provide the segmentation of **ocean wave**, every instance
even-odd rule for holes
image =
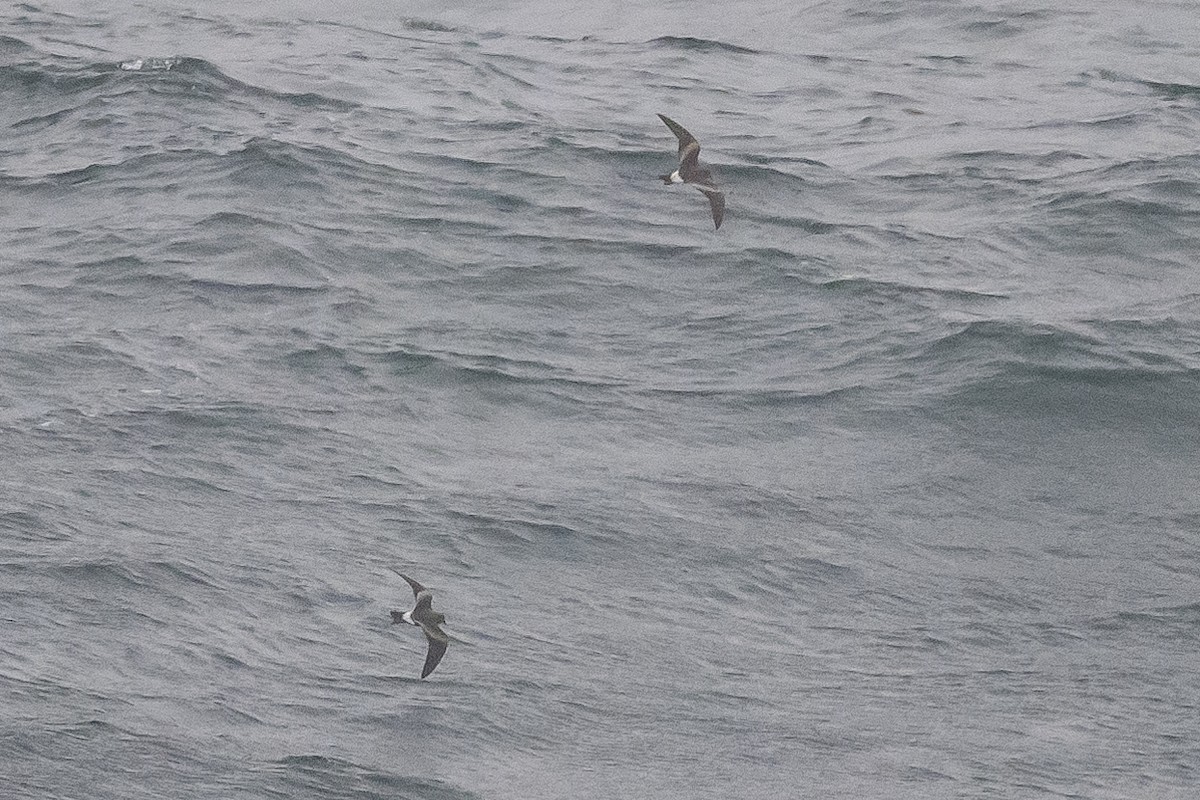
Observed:
[[[1142,83],[1153,91],[1171,99],[1178,99],[1183,98],[1200,100],[1200,85],[1168,82],[1160,82],[1149,80],[1143,80]]]
[[[1042,216],[1037,231],[1023,225],[1016,229],[1020,234],[1042,246],[1046,251],[1076,257],[1084,255],[1106,259],[1101,265],[1106,268],[1158,272],[1162,266],[1190,267],[1190,261],[1180,257],[1180,251],[1194,243],[1194,223],[1200,214],[1200,204],[1193,208],[1186,187],[1172,182],[1146,186],[1141,190],[1111,189],[1102,191],[1068,190],[1056,193],[1037,204]],[[1161,189],[1173,193],[1174,197],[1153,198]],[[1123,259],[1113,264],[1107,259]]]
[[[298,93],[275,90],[233,78],[212,62],[199,58],[180,56],[147,56],[111,65],[110,69],[123,73],[122,80],[149,82],[151,91],[185,93],[192,97],[210,97],[225,100],[239,100],[267,101],[289,105],[306,111],[343,112],[357,109],[360,104],[311,92]],[[136,64],[141,64],[138,68],[130,68]]]
[[[0,514],[0,530],[9,541],[68,541],[78,533],[78,529],[66,524],[30,511],[7,511]]]
[[[1170,638],[1180,646],[1189,649],[1200,639],[1200,603],[1187,603],[1181,605],[1156,607],[1144,610],[1125,610],[1092,618],[1087,623],[1091,629],[1104,632],[1117,632],[1132,631],[1141,634],[1151,633]]]
[[[159,401],[155,404],[111,412],[112,422],[117,425],[123,419],[136,420],[146,433],[155,432],[165,439],[204,440],[221,433],[238,434],[244,442],[255,444],[268,444],[305,435],[310,429],[305,425],[296,423],[286,410],[270,405],[229,400],[214,402],[197,402],[184,398],[174,401],[167,397],[167,402]],[[188,477],[180,478],[153,466],[153,462],[146,462],[147,466],[143,467],[144,477],[148,480],[187,483]],[[190,486],[223,493],[230,490],[200,478],[194,478]]]
[[[414,777],[363,765],[341,758],[311,754],[286,756],[261,768],[266,784],[262,789],[266,794],[300,798],[317,797],[332,800],[390,800],[397,797],[437,798],[441,800],[477,800],[477,795],[457,788],[438,780]]]
[[[211,782],[221,783],[223,767],[193,747],[185,746],[168,736],[147,733],[143,725],[124,721],[119,723],[92,715],[110,716],[102,709],[112,704],[94,700],[71,705],[73,718],[66,720],[55,719],[56,715],[40,715],[37,725],[27,725],[16,737],[0,736],[0,757],[11,758],[14,750],[37,751],[39,763],[33,762],[34,770],[18,777],[6,790],[6,795],[16,799],[44,797],[49,793],[65,796],[119,797],[149,797],[173,792],[170,788],[181,780]],[[120,716],[120,707],[115,707],[111,716]],[[22,784],[30,789],[28,795],[21,792]],[[123,764],[120,770],[111,769],[114,763]],[[71,764],[70,769],[61,769],[62,764]],[[29,759],[19,759],[29,766]]]
[[[182,599],[198,588],[203,591],[218,591],[219,587],[212,578],[201,570],[185,562],[154,559],[106,559],[74,560],[58,564],[44,563],[21,565],[13,577],[13,581],[24,581],[23,575],[33,576],[52,585],[64,585],[73,587],[73,591],[89,594],[96,593],[112,601],[125,597],[136,597],[147,591],[160,600],[166,597]],[[113,608],[113,613],[119,615],[128,612],[128,608]],[[82,608],[78,613],[94,613],[98,608]]]
[[[1200,416],[1200,365],[1194,352],[1186,352],[1187,342],[1176,343],[1168,336],[1126,336],[1102,323],[1070,327],[1015,321],[980,321],[963,326],[942,336],[912,357],[908,364],[925,377],[926,388],[920,395],[930,409],[955,418],[974,410],[1026,421],[1053,418],[1069,429],[1102,427],[1152,439],[1167,450],[1194,446],[1200,433],[1193,421]]]
[[[1010,320],[983,320],[968,323],[940,336],[916,357],[923,359],[969,360],[980,363],[1005,365],[1010,371],[1043,374],[1054,373],[1122,382],[1136,375],[1152,378],[1174,375],[1189,376],[1200,374],[1200,364],[1184,353],[1172,353],[1165,349],[1147,352],[1142,348],[1154,345],[1144,337],[1140,346],[1123,345],[1105,334],[1110,322],[1098,321],[1091,326],[1080,324],[1070,327],[1045,323]]]
[[[209,240],[218,238],[221,228],[214,227],[187,241],[173,245],[165,262],[126,256],[84,262],[78,265],[78,274],[71,281],[72,286],[89,291],[97,298],[141,300],[173,296],[209,306],[234,300],[240,303],[272,305],[310,298],[332,298],[340,305],[355,302],[354,291],[343,288],[335,291],[323,283],[313,283],[302,271],[291,275],[282,271],[278,281],[253,280],[248,277],[225,279],[193,276],[187,272],[194,259],[180,258],[191,248],[201,253]]]
[[[336,380],[352,379],[361,380],[368,375],[366,368],[350,359],[346,349],[322,343],[313,346],[291,351],[282,356],[281,362],[296,371],[309,376],[318,375],[328,376]]]
[[[10,57],[16,54],[25,54],[33,51],[35,49],[26,42],[18,38],[5,35],[0,35],[0,58]]]
[[[424,44],[441,44],[441,40],[431,38],[415,37],[396,33],[392,30],[385,30],[351,23],[344,20],[336,20],[323,19],[306,21],[306,24],[337,29],[341,29],[378,36],[385,39],[394,39],[420,42]],[[397,21],[403,28],[408,30],[432,33],[463,33],[462,29],[434,20],[415,18],[410,18]]]
[[[130,93],[144,93],[163,99],[164,111],[173,97],[185,98],[189,105],[207,100],[223,107],[289,108],[297,112],[345,113],[359,107],[356,103],[311,92],[289,92],[271,89],[231,77],[214,64],[204,59],[180,56],[148,56],[120,62],[89,62],[67,61],[38,53],[37,57],[10,64],[0,64],[0,85],[10,97],[7,113],[16,129],[28,134],[37,134],[74,121],[76,117],[119,114],[121,108],[130,105]]]
[[[626,385],[621,381],[567,374],[559,367],[548,361],[517,358],[490,353],[476,353],[452,351],[423,351],[408,347],[381,350],[369,349],[362,352],[404,375],[414,371],[434,369],[472,383],[492,383],[567,388],[607,388]]]
[[[706,53],[716,52],[743,55],[759,55],[760,51],[737,45],[716,40],[685,36],[663,36],[651,39],[648,43],[657,46],[691,52]]]
[[[954,286],[939,286],[921,285],[898,281],[861,277],[843,277],[824,280],[819,285],[823,290],[855,296],[874,299],[897,300],[909,297],[930,297],[948,301],[957,301],[963,303],[984,303],[1007,298],[1009,294],[975,290]]]
[[[114,82],[116,66],[107,64],[64,65],[37,61],[24,61],[16,64],[0,64],[0,87],[9,98],[9,105],[4,110],[5,116],[14,117],[14,125],[30,117],[23,116],[31,109],[40,109],[46,105],[55,104],[76,100],[79,106],[95,93]],[[45,110],[29,116],[34,117],[46,116]]]
[[[523,557],[534,553],[557,562],[572,561],[587,563],[596,558],[598,551],[615,552],[621,549],[622,536],[609,525],[599,520],[591,520],[586,524],[560,519],[552,519],[553,509],[522,508],[510,501],[513,513],[509,515],[468,510],[449,509],[446,513],[456,522],[457,536],[474,547],[495,548],[497,552],[509,552]]]
[[[1098,69],[1093,72],[1085,72],[1080,75],[1083,80],[1090,80],[1094,78],[1111,83],[1124,83],[1139,86],[1149,90],[1153,93],[1172,100],[1200,98],[1200,85],[1189,83],[1166,81],[1161,81],[1140,77],[1129,73],[1111,69]]]
[[[269,193],[275,203],[258,205],[259,213],[226,209],[196,220],[192,230],[201,235],[207,229],[227,229],[244,223],[271,228],[294,223],[289,199],[317,196],[334,181],[356,183],[363,192],[373,187],[386,188],[403,179],[403,171],[360,159],[335,148],[250,136],[232,148],[214,143],[150,152],[108,151],[104,160],[57,172],[9,177],[3,182],[13,190],[30,197],[67,197],[77,202],[84,192],[102,192],[111,197],[115,193],[131,210],[143,206],[148,217],[171,211],[169,203],[183,187],[179,175],[188,174],[186,185],[193,191],[202,188],[227,193],[242,187],[248,193]],[[260,239],[262,231],[246,230]]]
[[[682,400],[714,401],[738,410],[745,411],[758,408],[780,411],[839,403],[864,390],[866,386],[859,384],[836,387],[816,387],[809,389],[792,388],[696,387],[649,387],[636,390],[633,394],[644,397],[664,397]]]

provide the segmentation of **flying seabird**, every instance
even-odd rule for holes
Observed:
[[[406,575],[392,569],[412,587],[415,599],[415,605],[411,611],[403,612],[392,610],[391,615],[393,624],[405,623],[420,627],[425,635],[428,645],[427,655],[421,675],[422,679],[426,678],[437,666],[445,653],[450,637],[438,627],[445,622],[445,616],[431,609],[432,591]]]
[[[718,189],[712,179],[710,171],[699,166],[698,159],[700,144],[689,132],[676,122],[662,114],[656,114],[678,138],[679,167],[672,174],[659,176],[666,184],[685,183],[692,185],[704,194],[709,201],[715,226],[718,230],[723,220],[725,206],[724,193]]]

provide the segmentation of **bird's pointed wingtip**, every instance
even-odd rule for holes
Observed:
[[[661,113],[655,113],[665,125],[674,133],[678,136],[682,133],[688,136],[690,136],[680,124],[671,118]]]

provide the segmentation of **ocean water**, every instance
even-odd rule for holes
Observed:
[[[0,21],[0,784],[4,798],[907,798],[1191,798],[1200,778],[1200,35],[1194,3],[1006,1],[475,3],[164,2],[123,7],[67,0],[8,4]],[[696,135],[729,200],[725,224],[715,232],[702,194],[657,181],[673,167],[675,140],[654,114],[672,116]],[[427,681],[421,633],[388,622],[412,597],[391,566],[430,585],[457,641]]]

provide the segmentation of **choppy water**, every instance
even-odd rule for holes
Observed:
[[[1199,777],[1200,523],[1200,19],[1192,3],[943,2],[500,4],[359,5],[345,12],[306,2],[155,4],[115,11],[96,3],[16,3],[0,19],[0,776],[9,798],[1190,797]],[[715,233],[700,193],[659,183],[676,144],[656,111],[692,129],[730,196],[727,220]],[[420,633],[387,623],[410,600],[392,565],[432,585],[459,643],[424,683]]]

